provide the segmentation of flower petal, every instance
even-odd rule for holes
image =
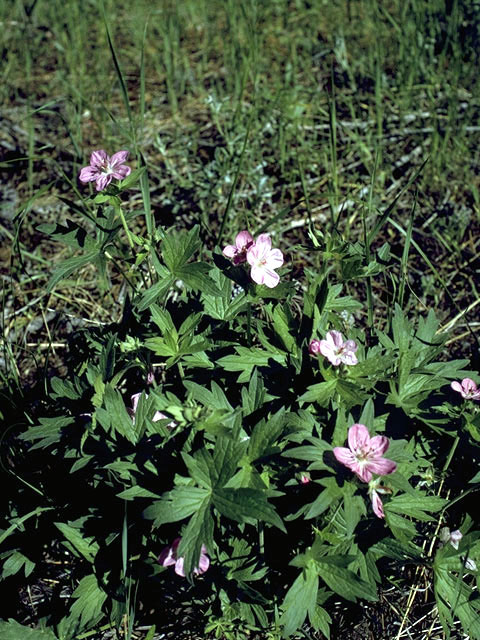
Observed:
[[[477,386],[475,382],[471,379],[470,378],[466,378],[462,380],[462,384],[461,385],[465,393],[469,394],[473,392],[474,394],[477,390]]]
[[[333,454],[338,461],[346,466],[351,470],[353,465],[355,468],[358,464],[356,459],[354,455],[351,450],[345,447],[335,447],[333,450]]]
[[[263,258],[267,256],[271,249],[271,239],[269,234],[260,234],[257,239],[255,245],[258,251],[258,256]]]
[[[272,269],[276,269],[282,266],[284,262],[284,258],[282,252],[278,249],[272,249],[268,255],[267,262],[268,266]]]
[[[176,560],[173,553],[172,546],[168,546],[163,549],[158,557],[158,563],[165,567],[175,565]]]
[[[253,264],[251,268],[251,274],[250,274],[253,281],[258,284],[262,284],[264,283],[265,273],[265,269],[255,264]],[[247,260],[248,258],[248,253],[247,255]]]
[[[176,560],[175,565],[175,573],[181,577],[185,577],[184,564],[184,559],[185,558],[181,557]]]
[[[344,347],[344,341],[343,336],[341,332],[334,330],[332,330],[326,333],[326,339],[332,343],[337,349],[342,347],[343,345]]]
[[[385,436],[376,435],[370,439],[369,448],[371,455],[375,457],[381,457],[388,450],[389,446],[389,439]]]
[[[123,180],[125,178],[131,173],[131,169],[129,166],[125,165],[121,165],[117,167],[116,167],[112,174],[113,177],[119,180]]]
[[[252,236],[247,230],[243,230],[237,234],[235,241],[236,246],[239,251],[243,250],[253,244],[254,240]]]
[[[119,165],[123,164],[127,159],[129,154],[129,151],[123,150],[118,152],[117,152],[111,156],[109,164],[110,164],[111,168],[116,168],[118,164]]]
[[[110,183],[112,179],[112,175],[111,174],[99,173],[96,179],[96,191],[100,191],[107,187]]]
[[[349,428],[348,435],[348,444],[352,452],[354,453],[365,450],[370,447],[370,436],[368,430],[366,426],[362,424],[356,423]]]
[[[222,253],[227,257],[232,258],[236,255],[237,251],[237,250],[236,246],[232,245],[228,245],[223,249]]]
[[[79,180],[85,183],[88,182],[96,180],[99,174],[99,173],[98,169],[90,166],[85,166],[87,167],[82,168],[79,175]]]
[[[90,166],[95,167],[101,168],[108,162],[109,158],[105,150],[102,149],[97,151],[92,152],[90,158]]]
[[[369,471],[381,476],[390,474],[396,471],[397,465],[394,461],[384,458],[379,459],[369,460],[366,467]]]
[[[264,284],[269,288],[273,288],[277,286],[280,280],[280,277],[276,272],[266,267],[263,269],[264,273]],[[253,271],[253,266],[252,269]]]
[[[140,396],[141,396],[141,392],[139,393],[134,394],[131,396],[132,408],[134,413],[136,412]]]
[[[336,354],[335,350],[330,341],[326,340],[320,340],[319,345],[319,349],[320,353],[330,361],[333,365],[338,366],[341,361],[339,357]]]
[[[450,386],[455,391],[462,394],[464,393],[462,385],[457,381],[453,381]]]
[[[373,490],[372,489],[371,495],[372,507],[374,512],[376,516],[383,519],[385,517],[384,513],[383,504],[381,499],[377,491]]]

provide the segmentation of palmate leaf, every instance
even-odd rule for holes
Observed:
[[[49,629],[36,629],[25,626],[12,619],[7,620],[9,621],[0,621],[0,638],[3,640],[58,640],[57,636]]]
[[[454,574],[445,569],[440,566],[436,565],[435,569],[434,590],[441,622],[448,637],[452,626],[452,620],[455,616],[459,619],[465,632],[469,634],[472,639],[480,640],[480,600],[477,595],[463,580],[460,574]]]
[[[283,523],[273,506],[268,502],[265,493],[260,490],[248,488],[218,488],[213,491],[212,498],[215,508],[223,515],[237,522],[242,523],[252,520],[257,520],[266,522],[275,526],[286,533]]]
[[[70,258],[64,261],[56,268],[47,285],[47,292],[51,292],[58,283],[62,280],[69,277],[71,275],[87,264],[94,263],[100,255],[99,249],[95,250],[91,250],[84,254],[83,255]]]
[[[168,492],[161,499],[153,504],[144,511],[144,516],[148,519],[154,520],[154,526],[157,527],[163,524],[183,520],[199,510],[206,497],[210,495],[210,490],[191,486],[179,486]]]
[[[288,591],[284,599],[282,606],[283,614],[280,619],[280,624],[284,627],[282,636],[288,639],[304,622],[308,613],[311,619],[315,612],[319,582],[317,571],[313,562],[308,565],[296,579]]]
[[[187,575],[197,566],[201,551],[202,544],[204,544],[208,550],[212,551],[214,546],[213,536],[214,522],[211,512],[211,501],[210,495],[205,497],[198,510],[191,518],[183,533],[181,541],[178,550],[178,557],[184,557],[184,570]]]
[[[77,600],[72,606],[70,612],[71,618],[79,620],[82,628],[96,624],[103,617],[102,607],[107,598],[105,591],[100,587],[97,579],[94,574],[84,576],[71,596]]]
[[[201,246],[201,242],[199,238],[199,227],[197,225],[187,232],[183,231],[179,232],[172,228],[168,232],[163,240],[161,248],[163,260],[171,273],[175,273],[188,262],[193,255]]]
[[[222,357],[217,361],[217,365],[226,370],[226,371],[241,372],[237,382],[246,382],[251,378],[252,371],[255,366],[263,367],[282,366],[286,366],[286,354],[274,353],[258,348],[254,347],[249,348],[245,347],[235,347],[237,355],[229,355]]]
[[[93,537],[89,537],[85,538],[79,530],[79,529],[65,523],[54,522],[55,525],[64,536],[70,545],[70,548],[82,555],[88,562],[93,563],[99,548],[99,544],[95,541]]]
[[[344,558],[335,556],[326,556],[316,560],[318,574],[324,581],[331,590],[348,600],[355,602],[358,599],[363,599],[373,601],[377,600],[376,586],[360,578],[357,574],[343,566],[344,562]]]

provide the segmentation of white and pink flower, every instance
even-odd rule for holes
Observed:
[[[79,180],[85,183],[90,182],[96,182],[96,191],[101,191],[109,185],[113,178],[121,180],[128,176],[131,172],[131,168],[123,163],[128,159],[129,152],[124,150],[117,152],[110,157],[103,149],[92,152],[90,159],[90,164],[82,168],[79,175]]]
[[[176,574],[182,577],[185,577],[184,564],[184,557],[177,557],[177,550],[181,540],[179,536],[171,544],[162,550],[158,558],[158,562],[164,567],[173,566]],[[193,575],[199,575],[205,573],[208,569],[210,565],[210,560],[205,545],[202,544],[200,556],[198,562],[198,566],[193,569]]]
[[[461,382],[455,381],[451,382],[451,388],[455,391],[461,394],[462,398],[469,400],[480,401],[480,390],[477,385],[472,379],[468,378],[464,378]]]
[[[342,364],[350,365],[354,365],[358,363],[358,360],[355,354],[358,348],[358,346],[354,340],[347,340],[345,341],[341,332],[335,330],[331,330],[326,335],[326,339],[320,340],[318,345],[315,344],[315,348],[335,366]]]
[[[237,234],[235,241],[235,245],[227,245],[223,250],[223,254],[227,257],[232,258],[233,264],[237,265],[246,262],[247,258],[246,256],[248,249],[255,244],[254,239],[248,231],[244,230]]]
[[[279,284],[280,276],[274,271],[283,265],[284,260],[282,252],[278,249],[272,249],[271,237],[267,234],[260,234],[254,244],[247,250],[247,260],[251,267],[251,277],[254,282],[258,284],[263,284],[269,288],[274,288]]]
[[[349,428],[348,435],[348,448],[344,447],[335,447],[333,451],[335,458],[356,474],[363,482],[370,482],[372,479],[372,473],[382,476],[393,473],[397,469],[397,464],[391,460],[383,457],[389,446],[389,439],[385,436],[376,436],[370,437],[367,427],[362,424],[354,424]]]

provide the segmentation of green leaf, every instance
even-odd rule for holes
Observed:
[[[105,388],[104,401],[106,412],[109,418],[110,424],[113,430],[134,444],[137,442],[137,434],[131,417],[127,411],[121,394],[108,383]]]
[[[148,519],[153,519],[155,528],[166,523],[182,520],[190,516],[198,510],[205,499],[211,493],[207,489],[190,486],[179,486],[164,495],[161,500],[156,502],[147,508],[144,512],[144,516]]]
[[[4,561],[2,573],[2,578],[4,579],[19,572],[23,569],[25,577],[28,577],[32,572],[35,567],[35,563],[18,551],[13,551],[9,557]]]
[[[2,640],[58,640],[57,636],[49,629],[41,629],[24,626],[13,619],[9,619],[8,621],[0,621],[0,636]]]
[[[212,268],[212,266],[203,262],[194,262],[181,267],[177,267],[175,271],[176,277],[182,280],[186,286],[196,291],[200,291],[213,296],[221,296],[221,292],[218,288],[213,279],[208,275]]]
[[[70,544],[74,551],[76,551],[82,555],[88,562],[93,563],[99,548],[99,544],[95,541],[94,537],[87,537],[86,539],[78,529],[68,524],[55,522],[55,526],[59,529],[66,539]]]
[[[283,635],[284,638],[289,638],[295,631],[301,627],[309,612],[311,617],[314,613],[316,605],[318,589],[318,576],[314,565],[309,565],[296,579],[288,591],[282,604],[283,613],[280,619],[280,624],[284,626]]]
[[[107,598],[107,594],[100,587],[96,577],[93,573],[83,578],[71,596],[77,600],[71,607],[71,615],[74,619],[78,619],[82,627],[91,626],[99,622],[103,616],[102,611],[102,607]]]
[[[416,492],[416,494],[404,494],[393,497],[385,506],[385,512],[391,513],[404,514],[419,520],[426,521],[433,520],[432,516],[427,515],[426,511],[435,513],[441,510],[448,502],[446,499],[436,496],[426,496],[420,492]]]
[[[158,499],[159,497],[158,495],[138,485],[135,485],[123,491],[116,496],[120,498],[126,500],[132,500],[135,498],[151,498]]]
[[[137,182],[139,182],[147,167],[143,166],[139,168],[134,170],[125,178],[119,182],[118,187],[119,190],[122,191],[127,189],[134,185]]]
[[[299,402],[317,402],[321,407],[326,407],[335,393],[337,382],[336,378],[331,380],[315,384],[308,387],[306,392],[299,398]]]
[[[236,489],[224,488],[216,488],[212,495],[214,506],[221,514],[235,521],[242,523],[251,519],[268,522],[286,533],[283,523],[273,506],[268,503],[265,493],[259,490],[248,488],[240,488]]]
[[[80,256],[70,258],[64,261],[56,268],[47,285],[47,293],[51,293],[55,286],[62,280],[68,277],[86,265],[95,262],[99,255],[99,250],[92,250]]]
[[[344,562],[342,557],[332,556],[328,556],[316,560],[318,569],[318,574],[325,582],[330,589],[348,600],[355,602],[357,598],[373,601],[377,600],[377,594],[375,586],[363,580],[357,575],[350,570],[343,567]]]
[[[175,278],[172,274],[164,277],[152,286],[146,290],[137,305],[139,312],[144,311],[165,294],[173,285],[175,281]]]
[[[237,355],[230,355],[221,357],[216,364],[227,371],[237,371],[241,372],[237,382],[247,382],[250,378],[254,366],[263,367],[272,367],[272,362],[281,365],[286,365],[286,355],[283,354],[273,353],[254,347],[249,348],[245,347],[236,347]]]
[[[201,242],[199,238],[199,227],[197,225],[188,232],[182,231],[177,233],[173,228],[169,230],[162,243],[162,256],[168,268],[172,274],[176,273],[180,268],[184,266],[193,255],[201,246]]]

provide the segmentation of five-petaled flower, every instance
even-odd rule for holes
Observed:
[[[451,388],[461,394],[462,398],[469,400],[480,401],[480,390],[477,385],[472,379],[468,378],[464,378],[461,383],[457,381],[453,381],[451,384]]]
[[[246,255],[249,248],[254,245],[254,239],[246,229],[237,234],[235,241],[235,245],[227,245],[223,250],[224,255],[232,259],[234,264],[237,265],[246,262]]]
[[[383,457],[389,446],[389,439],[385,436],[378,436],[370,437],[367,427],[362,424],[354,424],[349,428],[348,435],[348,442],[349,448],[343,447],[334,447],[333,452],[337,460],[343,464],[352,471],[364,482],[370,482],[372,478],[372,473],[383,476],[394,472],[397,467],[396,463]]]
[[[341,332],[334,330],[332,330],[326,333],[326,339],[320,340],[318,347],[318,351],[330,361],[335,367],[341,364],[354,365],[358,363],[358,360],[355,354],[359,346],[352,340],[345,341]]]
[[[184,557],[177,557],[177,550],[181,540],[179,536],[171,544],[162,550],[158,558],[158,562],[164,567],[173,566],[176,574],[182,577],[185,577],[184,564]],[[205,545],[202,545],[200,556],[198,562],[198,566],[193,569],[193,574],[197,575],[205,573],[209,569],[210,562]]]
[[[272,249],[271,237],[267,234],[260,234],[254,244],[247,250],[247,260],[251,268],[251,279],[258,284],[263,284],[269,288],[275,288],[279,282],[280,276],[274,271],[283,265],[284,260],[282,252],[278,249]]]
[[[89,165],[81,169],[79,176],[80,181],[85,182],[95,182],[97,192],[105,189],[110,183],[113,177],[121,181],[131,173],[131,168],[123,163],[127,160],[129,152],[124,150],[115,153],[110,158],[105,151],[102,149],[91,153]]]

